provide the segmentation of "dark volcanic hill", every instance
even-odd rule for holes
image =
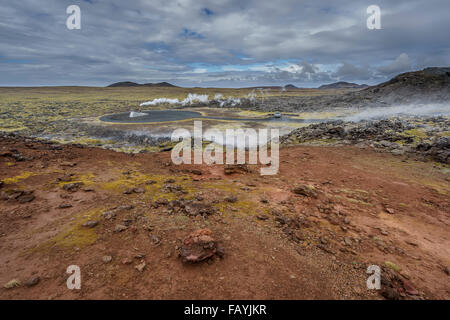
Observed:
[[[419,71],[403,73],[386,82],[360,90],[338,95],[334,94],[330,94],[321,96],[305,96],[285,98],[275,97],[269,97],[259,104],[250,108],[264,111],[305,112],[324,110],[331,110],[337,108],[361,108],[388,107],[394,105],[410,105],[438,103],[449,103],[450,99],[450,67],[440,68],[433,67]]]
[[[437,100],[447,101],[450,96],[450,67],[443,68],[431,67],[420,71],[410,72],[400,74],[388,81],[375,86],[370,87],[364,90],[360,91],[361,96],[366,97],[384,97],[389,99],[400,100],[409,96],[418,98],[422,97]]]
[[[150,83],[140,84],[134,82],[126,81],[124,82],[120,82],[114,83],[106,87],[134,87],[138,86],[153,87],[177,87],[167,82],[154,83]]]
[[[339,82],[333,83],[325,85],[320,86],[319,89],[361,89],[366,88],[369,86],[365,84],[358,85],[360,84],[358,84],[341,81]]]

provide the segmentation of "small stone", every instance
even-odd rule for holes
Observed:
[[[135,266],[135,267],[139,272],[143,272],[146,266],[146,264],[147,263],[143,262],[140,264]]]
[[[160,244],[161,243],[161,239],[160,237],[156,235],[152,235],[151,238],[152,244],[156,246]]]
[[[72,204],[64,203],[62,204],[61,204],[57,207],[61,209],[71,208],[72,206]]]
[[[132,263],[132,260],[129,258],[125,258],[123,259],[122,260],[122,264],[127,265]]]
[[[20,280],[16,279],[12,279],[12,280],[5,284],[4,287],[4,288],[8,289],[17,288],[15,287],[20,287],[21,285],[21,284]]]
[[[114,229],[114,232],[119,233],[117,232],[121,232],[127,229],[127,227],[125,225],[117,224]]]
[[[102,257],[102,260],[104,263],[108,263],[112,261],[112,256],[106,255]]]
[[[71,183],[65,184],[62,189],[70,192],[74,192],[78,191],[80,187],[84,185],[84,183],[82,182],[74,182],[76,183]]]
[[[19,203],[27,203],[32,201],[36,198],[35,197],[34,195],[23,195],[19,197],[18,198]]]
[[[26,287],[31,287],[37,285],[40,281],[40,277],[38,276],[34,276],[36,277],[33,277],[26,281],[25,284]]]
[[[403,286],[405,290],[406,293],[410,295],[418,295],[419,293],[412,285],[408,280],[403,280]]]
[[[385,210],[386,212],[390,214],[394,214],[395,212],[395,210],[391,208],[386,207]]]
[[[226,202],[234,203],[237,202],[238,199],[237,198],[235,195],[232,195],[227,197],[224,199]]]
[[[145,193],[145,189],[141,188],[136,188],[132,189],[133,192],[138,194],[143,193]]]
[[[410,245],[416,247],[418,247],[418,244],[415,242],[410,240],[406,240],[405,242]]]
[[[348,237],[344,237],[344,243],[349,246],[353,245],[352,244],[352,242],[350,238]]]
[[[304,196],[309,197],[317,198],[318,196],[317,191],[316,191],[314,186],[308,185],[297,185],[293,190],[294,193],[300,195]]]
[[[82,226],[88,228],[92,228],[98,225],[98,221],[97,221],[92,220],[88,221],[82,224]]]
[[[263,221],[268,219],[269,217],[265,215],[262,214],[260,215],[255,216],[258,218],[256,219],[262,220],[263,220]]]

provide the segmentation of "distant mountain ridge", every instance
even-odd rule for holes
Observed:
[[[346,82],[344,81],[339,81],[341,82],[337,82],[325,85],[320,86],[318,89],[361,89],[369,87],[368,85],[364,84],[358,85],[360,84]]]
[[[149,87],[178,87],[167,82],[153,83],[149,83],[141,84],[133,82],[127,81],[123,81],[125,82],[119,82],[108,85],[107,87],[136,87],[140,86]]]

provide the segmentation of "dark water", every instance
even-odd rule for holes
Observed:
[[[306,123],[323,122],[323,119],[294,119],[287,116],[283,116],[280,118],[271,117],[261,118],[244,118],[222,117],[203,116],[201,113],[192,111],[168,110],[152,110],[148,111],[142,111],[148,115],[130,118],[129,116],[129,112],[120,113],[104,116],[99,119],[102,121],[120,123],[153,123],[171,121],[177,121],[189,119],[219,120],[238,121],[248,122],[251,121],[256,121],[291,122]]]

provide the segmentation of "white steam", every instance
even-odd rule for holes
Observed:
[[[372,108],[366,109],[345,118],[342,120],[348,121],[352,121],[357,122],[362,120],[379,119],[383,119],[396,116],[450,116],[450,104],[411,104],[407,105],[402,105],[387,107]]]
[[[163,104],[169,104],[174,105],[179,104],[184,106],[185,105],[190,105],[194,103],[207,103],[209,102],[208,95],[201,95],[189,93],[187,97],[185,99],[181,101],[177,98],[173,99],[167,98],[157,98],[153,100],[141,103],[140,106],[156,105]]]
[[[150,101],[144,102],[139,105],[142,106],[153,106],[162,104],[179,105],[183,106],[190,105],[195,103],[199,103],[208,104],[213,102],[218,103],[220,107],[233,107],[242,103],[242,98],[237,98],[231,97],[225,98],[223,94],[219,93],[215,94],[213,99],[209,101],[209,96],[189,93],[187,97],[181,101],[177,98],[173,99],[169,98],[157,98]],[[252,90],[245,98],[251,103],[255,103],[258,98],[264,100],[266,95],[264,89],[258,88]]]

